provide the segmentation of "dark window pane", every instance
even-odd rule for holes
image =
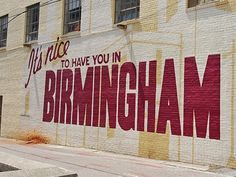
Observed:
[[[200,0],[188,0],[188,8],[194,7],[198,5],[200,2]]]
[[[38,38],[39,19],[39,15],[40,5],[39,3],[28,7],[27,8],[27,19],[26,36],[26,42],[33,41],[33,40],[37,40]]]
[[[6,15],[7,16],[0,17],[0,47],[6,47],[7,40],[7,36],[8,20],[8,16]]]
[[[0,43],[0,47],[6,47],[6,40],[1,40]]]
[[[81,0],[65,0],[65,7],[64,24],[64,33],[66,33],[76,31],[80,31],[81,13]]]
[[[140,0],[116,0],[116,20],[115,22],[117,23],[128,20],[134,19],[139,17],[139,8]]]

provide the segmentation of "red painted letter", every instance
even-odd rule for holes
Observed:
[[[66,111],[66,124],[71,124],[71,96],[72,90],[73,74],[72,70],[68,69],[64,69],[63,71],[62,78],[62,83],[61,100],[61,104],[60,119],[60,123],[64,123],[65,119],[65,109]]]
[[[74,91],[73,111],[73,124],[77,124],[77,113],[79,109],[79,125],[84,125],[85,121],[85,111],[86,113],[86,126],[91,126],[91,117],[92,103],[92,99],[93,79],[93,68],[88,66],[87,73],[85,80],[84,87],[82,85],[81,72],[80,68],[76,68],[75,71]]]
[[[57,70],[57,73],[56,86],[55,102],[55,106],[54,110],[55,114],[54,115],[54,122],[57,123],[58,123],[59,119],[60,102],[61,86],[61,72],[62,74],[61,70]]]
[[[100,120],[100,127],[105,127],[106,125],[106,106],[108,103],[109,122],[109,127],[112,128],[116,128],[116,119],[117,101],[118,73],[118,65],[113,65],[112,68],[112,76],[111,81],[110,83],[109,71],[108,66],[103,66],[102,69],[102,75],[101,94],[101,101]]]
[[[141,62],[139,65],[139,73],[138,92],[138,125],[137,130],[140,131],[144,131],[144,118],[145,106],[145,102],[148,101],[148,120],[147,131],[150,132],[155,132],[155,121],[156,93],[156,61],[150,61],[149,64],[149,83],[147,87],[146,82],[146,62]]]
[[[209,123],[209,139],[220,139],[220,55],[210,55],[208,58],[207,64],[204,75],[203,79],[202,84],[200,84],[195,57],[186,58],[185,61],[184,96],[184,136],[193,136],[193,119],[195,118],[196,131],[197,137],[206,138],[207,127]]]
[[[52,71],[48,71],[46,72],[45,89],[44,100],[43,117],[43,121],[46,122],[51,122],[53,118],[54,108],[54,100],[53,96],[55,92],[55,73]],[[49,103],[49,108],[48,106]]]
[[[181,130],[179,114],[178,101],[177,94],[176,81],[174,63],[173,59],[169,59],[165,61],[165,66],[163,79],[161,95],[160,102],[159,111],[159,115],[157,129],[157,133],[166,133],[166,125],[168,120],[170,121],[171,131],[172,135],[181,135]]]
[[[122,65],[120,73],[119,92],[119,101],[118,118],[119,124],[122,129],[125,130],[135,129],[135,94],[133,93],[128,93],[127,96],[127,103],[129,106],[127,116],[125,115],[126,93],[126,80],[128,73],[129,75],[129,88],[132,89],[136,89],[136,69],[134,64],[130,62],[127,62]]]
[[[100,90],[101,83],[100,85],[101,75],[101,68],[100,66],[96,66],[95,68],[94,81],[94,94],[93,98],[94,96],[93,107],[93,125],[94,127],[98,127],[99,112],[99,108],[100,94],[100,92],[101,88]]]

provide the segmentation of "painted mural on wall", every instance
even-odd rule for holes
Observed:
[[[43,50],[41,45],[32,49],[29,57],[27,69],[27,79],[25,82],[25,88],[27,88],[33,76],[40,72],[45,72],[44,84],[45,82],[44,93],[42,119],[43,122],[64,124],[83,125],[91,127],[106,127],[114,129],[118,126],[124,131],[132,130],[142,132],[147,132],[167,134],[167,125],[170,124],[170,131],[172,135],[193,137],[206,138],[220,140],[220,94],[221,54],[209,54],[204,71],[203,77],[199,77],[198,67],[194,56],[188,56],[184,58],[184,84],[183,110],[179,109],[179,95],[176,78],[175,63],[174,58],[169,58],[163,59],[164,70],[162,74],[162,81],[160,94],[157,93],[157,85],[158,80],[157,76],[159,63],[157,59],[149,60],[145,60],[135,63],[131,61],[122,62],[122,51],[114,51],[110,53],[99,53],[94,55],[70,57],[70,41],[60,41],[58,38],[56,43]],[[60,69],[52,70],[44,69],[48,64],[56,61],[60,62]],[[80,73],[82,69],[86,70],[85,74]],[[183,113],[183,118],[180,117],[181,110]],[[161,104],[156,105],[157,99]],[[147,120],[145,120],[145,114],[147,114]]]

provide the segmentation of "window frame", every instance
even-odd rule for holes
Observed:
[[[69,33],[78,32],[82,31],[81,30],[82,11],[82,0],[77,0],[72,0],[72,2],[69,1],[71,0],[64,0],[63,3],[63,35],[65,35]],[[74,21],[70,21],[69,18],[70,14],[74,13],[80,17]],[[72,8],[73,7],[73,3],[77,4],[77,1],[78,1],[79,6],[78,9],[70,10],[73,12],[68,12],[70,11],[69,8],[70,4],[72,4]],[[73,30],[69,29],[68,25],[72,25],[70,26],[73,27],[73,25],[77,25]],[[76,14],[77,13],[79,14]]]
[[[40,17],[40,3],[36,3],[26,7],[26,23],[25,38],[25,42],[28,43],[39,40],[38,39],[39,33]],[[34,24],[35,26],[36,24],[36,30],[32,30]],[[36,19],[33,18],[37,18],[37,20],[36,21],[32,21]],[[36,15],[37,15],[37,17],[33,16]],[[36,8],[36,12],[34,11]],[[33,14],[36,13],[37,11],[37,14]],[[36,36],[33,36],[34,35]]]
[[[123,2],[124,3],[126,4],[122,4],[122,1],[123,0],[113,0],[115,1],[114,3],[115,7],[114,20],[114,24],[118,24],[126,21],[130,21],[135,20],[139,18],[140,18],[140,0],[136,0],[135,5],[130,7],[126,7],[122,8],[123,6],[127,5],[126,2]],[[132,10],[135,9],[134,17],[129,18],[125,19],[120,19],[122,20],[117,19],[120,17],[118,17],[121,13],[122,12],[124,13],[128,11]],[[121,1],[120,3],[120,7],[118,9],[117,5],[117,1]],[[119,9],[121,10],[118,10]]]
[[[0,49],[1,48],[5,48],[7,45],[8,28],[8,14],[0,17]],[[6,24],[6,31],[3,31],[4,24],[5,26]],[[4,36],[4,32],[6,33],[5,36],[6,36],[5,38],[1,38],[2,37]],[[5,41],[5,45],[2,44],[4,44],[3,41]],[[2,21],[3,19],[3,23]],[[4,22],[5,19],[5,23]]]
[[[199,1],[195,4],[197,5],[190,6],[190,0],[186,0],[187,2],[187,9],[196,8],[203,6],[210,5],[208,4],[213,4],[219,2],[221,2],[221,0],[197,0]]]

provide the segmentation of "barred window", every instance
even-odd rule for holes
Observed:
[[[206,3],[220,1],[218,0],[188,0],[188,8],[194,7],[198,5]]]
[[[115,23],[117,23],[128,20],[135,19],[139,17],[140,5],[140,0],[116,0],[116,8],[115,19]]]
[[[64,21],[64,34],[67,33],[75,31],[80,31],[81,19],[81,0],[65,0]]]
[[[0,48],[2,47],[6,47],[7,39],[8,22],[8,15],[1,17],[0,18]]]
[[[40,4],[38,3],[36,4],[35,4],[31,6],[27,7],[27,20],[26,24],[27,22],[26,31],[26,42],[35,41],[33,40],[38,40],[38,36],[39,22],[39,18]]]

